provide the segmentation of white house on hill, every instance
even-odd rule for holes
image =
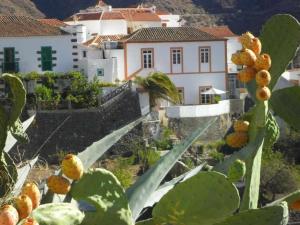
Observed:
[[[137,30],[142,28],[155,27],[177,27],[182,26],[184,22],[179,15],[175,15],[165,12],[157,10],[155,6],[149,7],[144,7],[141,5],[135,8],[114,8],[111,6],[106,4],[102,1],[98,1],[100,2],[94,7],[89,8],[81,11],[73,15],[65,20],[64,22],[70,25],[76,25],[80,24],[86,26],[87,30],[87,35],[89,39],[96,35],[124,35],[129,34]]]
[[[62,72],[66,72],[78,68],[77,61],[77,54],[78,56],[76,39],[73,35],[56,26],[50,25],[29,17],[23,16],[0,16],[0,57],[1,73],[8,72],[30,72],[34,71],[41,72],[47,71]]]
[[[152,72],[159,71],[167,74],[182,93],[184,104],[190,105],[205,104],[210,104],[213,100],[210,95],[202,94],[204,92],[213,87],[225,91],[227,90],[226,83],[226,75],[227,71],[226,60],[227,57],[226,52],[226,39],[217,37],[192,27],[181,27],[167,28],[144,28],[137,31],[124,39],[124,47],[125,63],[124,73],[126,79],[133,79],[136,75],[145,76]]]
[[[79,61],[80,69],[88,76],[91,81],[96,74],[100,80],[112,82],[116,80],[125,80],[134,79],[136,75],[145,76],[152,72],[159,71],[167,74],[179,89],[183,97],[184,104],[190,105],[209,104],[214,101],[211,95],[201,94],[212,87],[226,92],[227,88],[227,66],[226,39],[217,37],[192,27],[154,27],[152,28],[142,28],[127,36],[107,36],[99,35],[85,43],[82,47],[82,53]]]

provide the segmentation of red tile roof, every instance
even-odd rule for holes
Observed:
[[[0,37],[20,37],[41,36],[55,36],[68,34],[68,33],[61,30],[60,28],[43,23],[37,20],[30,17],[24,16],[0,16]]]
[[[94,37],[87,41],[88,42],[83,43],[84,45],[89,46],[93,44],[97,44],[98,45],[106,41],[118,41],[123,38],[124,38],[125,35],[98,35]]]
[[[130,8],[126,8],[124,9],[114,9],[114,11],[117,10],[122,13],[122,14],[126,19],[128,21],[161,21],[160,17],[155,13],[148,9]]]
[[[125,19],[121,12],[117,12],[94,12],[90,13],[91,12],[87,13],[78,13],[66,19],[65,21],[72,21],[76,20],[79,21],[96,20],[120,20]]]
[[[215,36],[223,38],[226,37],[231,37],[238,36],[232,32],[228,26],[217,26],[215,27],[200,27],[199,29],[202,31],[206,32]]]
[[[104,20],[122,20],[126,18],[122,15],[122,13],[121,12],[104,12],[104,13],[101,19]]]
[[[144,43],[151,42],[178,42],[201,41],[212,41],[225,40],[224,38],[220,38],[210,34],[202,31],[194,27],[153,27],[149,28],[142,28],[123,38],[121,41],[129,43],[136,43],[140,42]]]
[[[66,19],[65,21],[71,21],[75,20],[79,21],[94,20],[116,20],[125,19],[128,21],[161,21],[160,17],[155,13],[148,9],[130,8],[116,8],[112,10],[114,11],[109,11],[103,12],[103,16],[101,12],[94,12],[78,13]]]
[[[42,22],[42,23],[57,27],[63,27],[67,25],[67,24],[64,23],[64,22],[57,19],[53,19],[55,18],[51,19],[38,19],[38,21]]]

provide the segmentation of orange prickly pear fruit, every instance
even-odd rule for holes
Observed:
[[[269,85],[271,80],[271,76],[269,72],[266,70],[263,70],[259,71],[256,75],[256,81],[259,86],[267,86]]]
[[[31,201],[32,201],[32,205],[33,209],[37,208],[39,206],[40,202],[41,196],[38,186],[34,183],[26,183],[22,189],[22,190],[21,194],[25,194],[30,197]]]
[[[60,194],[66,194],[70,191],[71,185],[69,181],[65,178],[61,176],[53,175],[47,179],[47,183],[48,187],[53,193]]]
[[[256,92],[256,96],[258,100],[263,101],[264,101],[268,100],[271,96],[271,92],[269,88],[267,87],[258,87]]]
[[[19,220],[19,216],[17,210],[11,205],[5,205],[1,207],[0,212],[0,225],[15,225],[17,224]]]
[[[300,211],[300,200],[298,200],[294,202],[290,205],[290,209],[292,209],[296,211]]]
[[[252,41],[255,37],[252,33],[248,32],[247,32],[243,34],[242,34],[240,38],[239,38],[241,45],[242,43],[243,48],[247,48],[250,49],[252,45]]]
[[[235,52],[237,53],[232,54],[231,61],[236,65],[243,65],[243,64],[240,57],[240,52]]]
[[[32,211],[32,202],[29,196],[25,195],[26,194],[22,194],[15,199],[15,204],[19,214],[19,218],[22,219],[23,219],[29,216]]]
[[[65,156],[62,162],[61,167],[63,174],[69,178],[74,180],[78,180],[82,177],[83,173],[83,165],[81,161],[77,156],[70,154],[69,154]]]
[[[246,68],[240,71],[237,76],[238,80],[240,80],[242,82],[247,83],[254,79],[255,78],[256,70],[254,68],[250,67],[246,67]]]
[[[248,66],[254,66],[257,59],[256,55],[255,54],[252,50],[248,49],[245,49],[245,50],[241,52],[240,57],[242,64]]]
[[[269,70],[271,67],[271,57],[267,54],[257,55],[257,60],[255,62],[255,66],[254,66],[257,71],[264,70]]]
[[[249,128],[249,123],[248,121],[238,120],[234,122],[234,128],[235,132],[248,132]]]
[[[230,134],[226,137],[226,141],[227,145],[233,148],[240,148],[246,145],[248,141],[248,134],[244,132],[235,132]]]
[[[26,218],[22,225],[39,225],[39,223],[35,220],[32,218]]]
[[[261,41],[257,38],[253,38],[252,41],[250,50],[251,49],[255,54],[259,55],[261,52],[262,46]]]

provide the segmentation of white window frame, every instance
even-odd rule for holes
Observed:
[[[175,65],[181,65],[182,63],[182,49],[178,48],[173,48],[172,51],[172,64]]]
[[[154,66],[154,53],[153,55],[154,50],[152,49],[142,49],[142,68],[146,69],[153,68]]]
[[[200,63],[203,64],[210,63],[210,59],[211,55],[209,54],[211,54],[210,49],[209,47],[200,47]]]

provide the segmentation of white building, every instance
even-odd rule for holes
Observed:
[[[66,72],[78,68],[76,64],[78,52],[77,51],[77,43],[72,34],[68,33],[57,26],[47,24],[29,17],[23,16],[0,16],[0,51],[1,73],[8,72],[30,72],[34,71],[39,72],[49,71],[60,72]]]
[[[211,34],[220,38],[224,38],[227,39],[227,44],[226,48],[227,54],[227,62],[228,82],[227,86],[228,84],[229,97],[232,98],[240,98],[240,94],[246,91],[243,83],[239,82],[237,78],[237,74],[240,69],[242,69],[243,68],[232,63],[231,58],[232,54],[235,53],[241,49],[242,47],[239,41],[239,36],[233,33],[228,26],[217,26],[215,27],[201,27],[200,30]]]
[[[214,102],[211,95],[200,94],[212,87],[225,91],[227,90],[226,80],[227,76],[226,51],[226,39],[217,37],[192,27],[155,27],[153,28],[144,28],[140,29],[128,36],[107,36],[99,35],[87,42],[82,47],[82,57],[79,62],[81,71],[87,74],[90,80],[96,75],[100,80],[112,82],[116,80],[125,80],[134,79],[135,76],[147,76],[152,72],[159,71],[167,74],[178,88],[183,96],[183,101],[186,105],[209,104]]]
[[[209,104],[213,102],[212,96],[203,94],[203,92],[213,87],[225,91],[227,90],[226,83],[226,44],[227,40],[223,38],[219,38],[192,27],[178,27],[176,28],[147,28],[141,29],[129,36],[124,41],[124,48],[125,62],[124,75],[127,80],[135,77],[136,75],[145,76],[152,72],[159,71],[168,75],[180,91],[183,97],[183,101],[186,105]]]
[[[89,39],[96,35],[124,35],[129,34],[137,30],[142,28],[155,27],[160,27],[164,26],[169,27],[177,27],[182,25],[183,23],[179,15],[175,15],[168,13],[156,10],[156,6],[149,7],[145,7],[141,5],[135,8],[112,8],[112,6],[106,4],[102,1],[98,1],[100,2],[95,6],[79,12],[66,19],[65,22],[70,25],[76,25],[80,24],[85,26],[87,29],[87,35]]]

